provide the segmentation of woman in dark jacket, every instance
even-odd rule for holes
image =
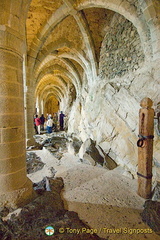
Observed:
[[[45,119],[44,115],[42,114],[40,118],[41,122],[41,130],[44,131],[44,127]]]

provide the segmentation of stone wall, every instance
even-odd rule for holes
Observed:
[[[115,18],[112,22],[111,29],[108,30],[103,42],[101,52],[101,58],[98,81],[87,89],[83,89],[81,98],[77,99],[72,108],[68,129],[69,133],[76,133],[79,138],[84,142],[86,139],[90,138],[96,141],[97,145],[101,146],[104,152],[106,153],[127,171],[132,173],[134,177],[136,177],[138,158],[138,152],[136,143],[138,139],[138,128],[140,101],[145,97],[151,98],[155,104],[157,103],[160,89],[157,76],[157,63],[152,62],[148,63],[144,60],[144,56],[138,35],[134,26],[129,22],[119,15],[116,14]],[[159,137],[155,131],[154,148],[154,166],[153,170],[154,174],[154,178],[160,179],[159,169],[160,163],[158,156],[160,152],[158,147],[159,143]],[[116,26],[117,30],[117,34],[109,34],[113,28],[113,22]],[[109,54],[108,50],[109,46],[111,50]],[[111,54],[109,57],[105,55]],[[81,108],[77,107],[81,105]]]
[[[144,56],[140,42],[140,39],[136,29],[131,22],[130,22],[122,16],[118,15],[120,14],[115,14],[112,20],[112,21],[111,25],[106,34],[102,44],[100,62],[100,71],[99,69],[100,78],[103,79],[106,77],[110,79],[112,79],[117,76],[120,77],[124,75],[128,72],[137,70],[142,64],[144,60]]]

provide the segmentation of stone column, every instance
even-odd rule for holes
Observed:
[[[40,98],[41,97],[37,96],[37,109],[38,109],[37,113],[40,118],[41,115],[41,109]]]
[[[138,179],[138,194],[142,197],[146,199],[151,197],[152,187],[152,169],[153,149],[153,141],[154,121],[154,110],[151,108],[153,103],[151,99],[147,98],[143,98],[141,102],[141,107],[142,107],[139,112],[139,139],[137,143],[138,149],[138,173],[137,171]]]
[[[35,108],[36,107],[35,104],[34,87],[32,86],[28,86],[26,94],[26,126],[27,130],[26,135],[27,137],[26,141],[27,139],[27,146],[30,146],[35,144],[35,139],[34,141],[33,135],[35,135],[34,126],[34,120],[33,122],[34,117],[35,113],[36,115]]]
[[[24,112],[24,105],[23,82],[23,72],[22,74],[23,66],[22,67],[23,60],[22,45],[25,51],[24,39],[17,32],[5,25],[0,25],[0,206],[5,206],[15,208],[23,204],[31,198],[33,193],[31,181],[27,178],[26,171],[26,154],[25,135]]]
[[[41,100],[41,113],[44,114],[44,102],[45,101]]]

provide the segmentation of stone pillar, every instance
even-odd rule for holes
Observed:
[[[25,135],[24,112],[23,78],[23,72],[22,74],[23,66],[23,60],[22,45],[25,51],[24,39],[17,32],[10,28],[6,26],[1,25],[0,28],[0,206],[5,206],[15,208],[23,204],[31,198],[33,193],[32,186],[32,182],[27,178],[26,171],[26,154]]]
[[[27,102],[26,107],[26,128],[27,130],[26,134],[27,146],[30,146],[35,144],[35,139],[34,141],[33,135],[35,135],[34,125],[34,121],[33,121],[35,113],[36,114],[35,110],[36,104],[35,106],[34,88],[32,86],[28,86],[26,94],[26,104]]]
[[[139,112],[139,139],[137,143],[138,149],[138,173],[137,171],[138,179],[138,194],[142,197],[146,199],[150,198],[151,197],[152,189],[152,169],[153,149],[153,141],[154,121],[154,110],[151,108],[153,103],[151,99],[147,98],[144,98],[141,102],[141,107],[142,107]]]
[[[41,113],[44,114],[44,102],[45,101],[41,100]]]
[[[41,105],[40,101],[41,103],[40,98],[41,97],[37,96],[37,104],[39,112],[38,110],[38,116],[40,117],[42,113],[41,110]]]

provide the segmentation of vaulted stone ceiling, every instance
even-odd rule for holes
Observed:
[[[27,23],[27,44],[29,49],[34,38],[40,29],[43,25],[56,10],[61,6],[62,2],[62,1],[43,0],[32,0],[29,10],[28,14]]]
[[[47,94],[43,93],[48,91],[52,92],[53,96],[59,100],[66,94],[67,90],[74,87],[76,90],[76,94],[78,94],[88,74],[90,79],[94,77],[90,75],[97,73],[97,67],[99,63],[101,44],[113,16],[114,12],[108,9],[92,7],[79,10],[78,7],[79,1],[70,1],[66,0],[62,1],[52,0],[33,0],[30,5],[26,24],[27,34],[27,39],[28,57],[29,65],[32,69],[29,79],[36,88],[36,95],[47,102]]]
[[[149,8],[150,14],[148,11],[144,11],[144,15],[143,17],[142,6],[145,10],[146,5],[145,1],[129,0],[51,0],[32,0],[30,6],[26,23],[28,58],[28,68],[27,85],[35,88],[36,97],[42,100],[47,101],[48,94],[43,94],[49,91],[55,98],[60,100],[70,92],[74,88],[77,96],[81,95],[81,91],[88,88],[97,78],[99,68],[101,43],[108,32],[112,32],[111,22],[116,13],[121,15],[131,22],[136,29],[137,33],[140,37],[144,53],[146,58],[152,54],[150,50],[151,48],[147,42],[150,38],[148,32],[148,28],[144,23],[145,17],[149,24],[151,18],[155,13],[152,9],[152,7]],[[157,5],[155,0],[155,7]]]

